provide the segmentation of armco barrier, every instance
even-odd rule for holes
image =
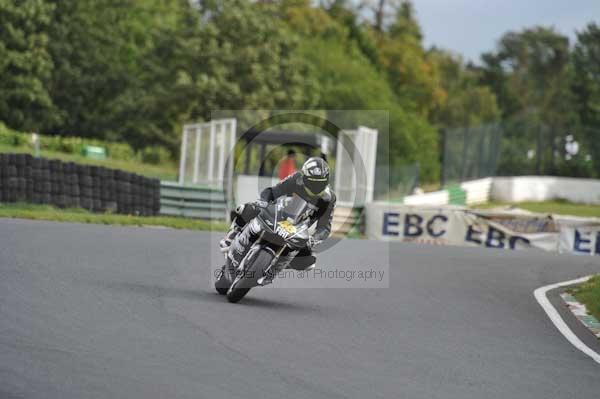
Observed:
[[[110,212],[148,216],[157,215],[160,204],[159,199],[160,183],[158,179],[152,179],[124,171],[41,158],[35,158],[28,154],[0,154],[0,202],[23,202],[37,204],[48,204],[63,208],[78,207],[95,212]]]
[[[183,185],[175,182],[162,181],[161,186],[161,204],[160,213],[164,215],[188,217],[212,220],[228,220],[226,201],[226,196],[223,190],[208,187]],[[337,237],[343,237],[349,235],[359,235],[364,233],[364,223],[363,208],[358,208],[339,206],[335,208],[332,224],[332,234]]]
[[[447,187],[449,199],[449,204],[454,205],[465,205],[467,200],[467,194],[465,190],[461,186],[457,185],[451,185]]]
[[[213,220],[228,220],[225,191],[218,189],[200,186],[192,186],[184,185],[174,182],[168,182],[162,181],[160,189],[160,213],[164,215],[188,217],[195,218]]]
[[[441,206],[450,204],[453,205],[474,205],[489,202],[493,179],[491,178],[485,178],[461,183],[460,185],[450,185],[444,190],[408,196],[404,197],[404,205],[423,206]]]
[[[460,186],[466,193],[466,205],[472,205],[483,204],[489,202],[491,193],[493,178],[484,178],[482,179],[468,181],[461,183]]]

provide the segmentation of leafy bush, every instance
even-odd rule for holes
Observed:
[[[24,145],[27,141],[27,135],[15,131],[7,127],[4,123],[0,121],[0,144],[3,144],[13,146],[19,146]]]
[[[140,151],[141,159],[143,163],[153,164],[155,165],[170,161],[170,153],[165,148],[161,147],[153,146],[155,147],[147,147]]]
[[[100,142],[100,140],[96,145],[104,146],[107,150],[108,155],[110,158],[124,160],[129,160],[136,157],[136,153],[134,149],[127,144],[123,143]]]
[[[45,151],[57,152],[69,154],[81,154],[84,146],[97,146],[105,148],[109,158],[116,160],[124,160],[141,159],[142,162],[156,165],[170,160],[170,153],[165,149],[161,147],[157,147],[147,148],[137,153],[132,147],[125,143],[110,142],[94,139],[90,139],[79,137],[72,137],[40,135],[40,150]],[[18,132],[6,127],[1,121],[0,123],[0,144],[17,147],[32,147],[31,134]]]

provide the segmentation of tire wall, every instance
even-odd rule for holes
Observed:
[[[108,212],[146,216],[157,215],[160,209],[160,181],[125,171],[42,158],[35,158],[28,154],[2,153],[0,157],[0,202],[5,203],[22,202],[26,203],[55,205],[60,208],[81,208],[95,212]]]

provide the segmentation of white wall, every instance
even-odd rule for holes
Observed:
[[[596,204],[600,204],[600,180],[591,179],[575,178],[540,176],[521,176],[517,177],[497,177],[493,178],[491,190],[491,199],[495,201],[504,202],[543,201],[557,199],[564,199],[574,203]]]
[[[515,203],[526,201],[545,201],[559,199],[564,199],[574,203],[595,204],[600,205],[600,180],[590,179],[543,176],[519,176],[515,177],[498,177],[481,179],[460,183],[461,188],[466,191],[466,205],[474,205],[491,201]],[[408,196],[404,198],[404,205],[440,206],[448,204],[449,199],[447,190]]]
[[[403,205],[435,206],[445,205],[449,204],[449,194],[447,190],[438,191],[413,195],[404,197]]]
[[[466,193],[466,205],[472,205],[484,203],[489,201],[490,194],[493,178],[485,178],[461,183],[460,186]],[[449,204],[449,194],[447,190],[425,193],[406,196],[403,203],[406,205],[425,206],[440,206]]]

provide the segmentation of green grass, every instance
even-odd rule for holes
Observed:
[[[597,275],[586,282],[568,291],[578,300],[578,301],[586,305],[588,312],[600,320],[600,275]]]
[[[163,180],[176,180],[178,170],[175,163],[167,163],[159,165],[155,165],[143,163],[138,160],[134,159],[130,161],[113,159],[99,160],[90,159],[78,154],[71,154],[46,150],[42,150],[39,156],[51,159],[59,159],[63,161],[102,166],[109,168],[118,169],[138,174]],[[26,153],[33,154],[33,150],[28,146],[12,146],[4,144],[0,144],[0,153]]]
[[[161,226],[178,229],[200,230],[207,231],[227,231],[227,224],[220,222],[213,222],[187,218],[158,216],[154,217],[147,217],[106,213],[94,213],[78,208],[64,209],[60,209],[47,205],[36,205],[17,203],[15,204],[0,204],[0,218],[17,218],[54,221],[127,226]]]
[[[550,213],[586,217],[600,217],[600,206],[594,205],[577,204],[559,200],[553,200],[555,201],[535,202],[505,203],[494,203],[494,202],[476,206],[477,209],[486,209],[507,206],[515,207],[538,213]]]

